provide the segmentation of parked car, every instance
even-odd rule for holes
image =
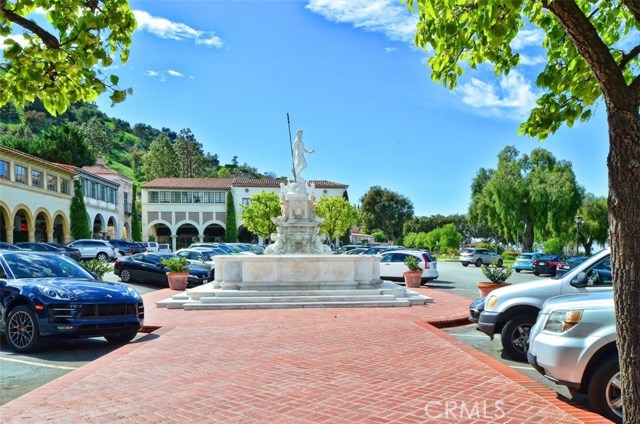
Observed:
[[[403,246],[386,245],[384,246],[371,246],[366,249],[362,254],[367,255],[375,255],[380,254],[384,252],[395,250],[405,249],[405,247]]]
[[[176,252],[177,256],[186,258],[188,263],[194,265],[207,269],[209,272],[209,281],[214,280],[215,276],[215,261],[214,256],[220,254],[221,250],[216,251],[214,250],[186,249],[181,249]]]
[[[51,245],[60,249],[62,249],[65,251],[65,255],[68,256],[77,261],[81,261],[81,254],[79,249],[67,246],[63,244],[48,242],[47,244]]]
[[[15,244],[19,248],[33,251],[46,252],[62,255],[66,255],[66,250],[43,242],[19,242]]]
[[[516,273],[518,273],[524,270],[529,271],[533,271],[533,266],[532,261],[537,259],[544,255],[540,253],[529,252],[525,252],[518,255],[515,261],[513,268]]]
[[[345,255],[359,255],[364,254],[365,251],[368,250],[368,247],[356,247],[358,248],[351,249],[338,254]]]
[[[561,255],[545,255],[533,260],[532,259],[533,274],[537,276],[542,275],[550,275],[555,276],[557,267],[559,263],[567,258],[567,256]]]
[[[558,263],[556,267],[556,277],[558,278],[563,275],[571,269],[588,259],[588,256],[578,256],[574,257],[568,257]]]
[[[544,302],[551,297],[560,295],[608,291],[612,291],[611,267],[609,250],[603,250],[571,270],[559,279],[554,278],[540,279],[529,282],[516,284],[494,290],[488,295],[479,315],[477,328],[493,339],[495,334],[500,334],[504,353],[511,358],[522,361],[526,360],[526,347],[530,330],[533,325]]]
[[[404,260],[409,256],[415,256],[419,261],[419,267],[423,269],[422,280],[422,284],[439,278],[439,273],[437,267],[437,261],[427,253],[415,250],[395,250],[381,253],[380,268],[380,278],[389,280],[404,281],[404,271],[409,271]]]
[[[369,246],[357,245],[344,245],[337,249],[336,253],[339,254],[344,254],[349,251],[355,249],[363,249],[364,247],[365,251]]]
[[[4,242],[0,242],[0,249],[11,250],[24,250],[19,247],[18,247],[13,244],[8,243]]]
[[[588,395],[591,408],[598,413],[615,422],[622,423],[623,419],[620,376],[616,338],[615,311],[612,291],[596,293],[553,297],[546,301],[530,334],[529,348],[527,355],[528,362],[544,376],[557,384],[567,386],[570,391]]]
[[[129,256],[133,254],[133,248],[131,243],[125,240],[109,240],[109,243],[113,246],[114,246],[116,254],[120,256]]]
[[[153,241],[148,241],[146,242],[140,242],[140,244],[146,248],[146,251],[151,252],[158,252],[159,250],[159,245],[157,242]]]
[[[171,246],[172,245],[168,244],[159,243],[158,246],[158,252],[162,252],[169,253],[172,251]]]
[[[139,282],[158,285],[168,288],[168,282],[166,274],[169,270],[162,263],[163,259],[173,258],[177,257],[174,253],[144,253],[118,258],[114,263],[114,274],[118,276],[122,282]],[[208,281],[209,277],[209,270],[189,264],[188,284],[192,286],[202,284]]]
[[[0,331],[4,334],[11,349],[20,353],[35,352],[51,339],[65,339],[91,337],[103,337],[110,343],[125,343],[133,339],[143,325],[144,309],[142,298],[132,287],[118,283],[107,283],[97,280],[79,264],[65,256],[45,252],[0,250]]]
[[[488,249],[482,248],[464,248],[459,257],[459,260],[464,267],[466,267],[470,264],[474,264],[477,268],[478,267],[485,265],[495,264],[500,267],[503,265],[503,260],[501,256],[494,252]]]
[[[107,240],[91,239],[80,239],[66,245],[68,246],[79,249],[82,257],[82,259],[91,259],[95,258],[104,261],[113,260],[116,256],[115,248]]]
[[[188,248],[192,249],[197,248],[218,248],[223,250],[229,254],[237,253],[237,251],[231,248],[231,247],[224,243],[208,242],[210,243],[192,243]]]

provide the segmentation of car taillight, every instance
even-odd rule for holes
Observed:
[[[429,260],[427,256],[425,255],[423,255],[423,259],[425,264],[424,267],[424,269],[429,269]]]
[[[538,261],[539,260],[536,259],[532,260],[532,265],[536,265]]]

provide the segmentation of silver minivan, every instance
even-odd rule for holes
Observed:
[[[566,386],[573,392],[587,394],[593,410],[613,421],[621,423],[623,419],[620,376],[616,338],[615,317],[613,291],[553,297],[545,302],[535,324],[530,331],[529,346],[526,359],[540,373],[557,384]]]

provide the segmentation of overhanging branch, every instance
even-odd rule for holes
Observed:
[[[619,66],[621,70],[625,70],[624,69],[628,63],[640,54],[640,45],[637,45],[627,53],[623,55],[623,56],[621,60]]]
[[[10,10],[3,9],[6,4],[6,0],[0,1],[0,12],[7,20],[16,24],[30,31],[39,37],[49,49],[58,49],[60,46],[58,39],[53,35],[35,23],[21,16]]]

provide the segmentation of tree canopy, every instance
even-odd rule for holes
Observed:
[[[344,197],[325,197],[320,198],[316,205],[316,215],[324,220],[320,227],[320,232],[327,235],[332,241],[346,234],[353,225],[358,221],[359,215],[357,209],[352,205]]]
[[[609,153],[607,161],[609,178],[609,194],[608,201],[613,281],[620,282],[614,286],[616,313],[617,346],[619,351],[624,419],[628,422],[640,422],[640,379],[637,374],[640,345],[640,330],[636,318],[640,313],[640,285],[634,283],[640,272],[640,245],[636,242],[640,237],[640,142],[640,45],[637,36],[640,25],[640,2],[633,0],[612,1],[608,0],[496,0],[489,2],[481,0],[404,0],[410,9],[418,14],[416,45],[433,52],[428,61],[432,79],[453,90],[465,71],[464,64],[473,70],[484,62],[492,63],[496,75],[507,74],[520,63],[520,57],[511,44],[523,30],[538,27],[544,34],[543,47],[547,53],[547,63],[535,81],[542,91],[536,106],[520,127],[520,133],[544,139],[559,129],[562,124],[573,125],[576,121],[589,119],[598,99],[604,100],[609,128]]]
[[[524,232],[524,248],[527,252],[532,250],[535,235],[540,239],[565,234],[571,226],[582,199],[582,189],[578,186],[570,163],[563,161],[557,161],[551,153],[544,149],[534,149],[530,155],[520,155],[515,147],[509,146],[503,149],[498,156],[498,164],[495,170],[481,169],[472,182],[472,200],[469,212],[469,219],[472,225],[487,225],[505,240],[514,241]]]
[[[252,233],[265,238],[270,237],[272,233],[276,233],[276,226],[271,219],[279,216],[281,211],[280,200],[276,193],[264,191],[256,195],[251,196],[249,205],[243,205],[240,217],[245,228]]]
[[[157,178],[166,177],[177,177],[179,174],[179,164],[177,155],[173,146],[167,137],[164,133],[160,133],[156,139],[151,144],[148,152],[142,157],[143,171],[147,180],[151,181]]]
[[[66,0],[62,3],[45,0],[0,0],[0,36],[5,36],[3,54],[4,59],[9,65],[0,75],[0,106],[12,100],[21,106],[38,98],[42,100],[44,107],[53,115],[63,113],[70,103],[95,100],[101,93],[108,91],[113,103],[122,102],[130,91],[119,88],[119,78],[116,74],[103,75],[104,70],[112,65],[116,56],[122,64],[127,61],[133,32],[136,26],[135,18],[126,0]],[[51,32],[38,23],[39,19],[35,16],[36,8],[46,11],[47,28],[52,27]]]
[[[360,212],[363,225],[367,230],[380,229],[385,235],[389,241],[398,239],[401,235],[405,221],[413,218],[414,210],[412,202],[405,196],[387,189],[382,188],[378,186],[373,186],[364,194],[360,200]]]

